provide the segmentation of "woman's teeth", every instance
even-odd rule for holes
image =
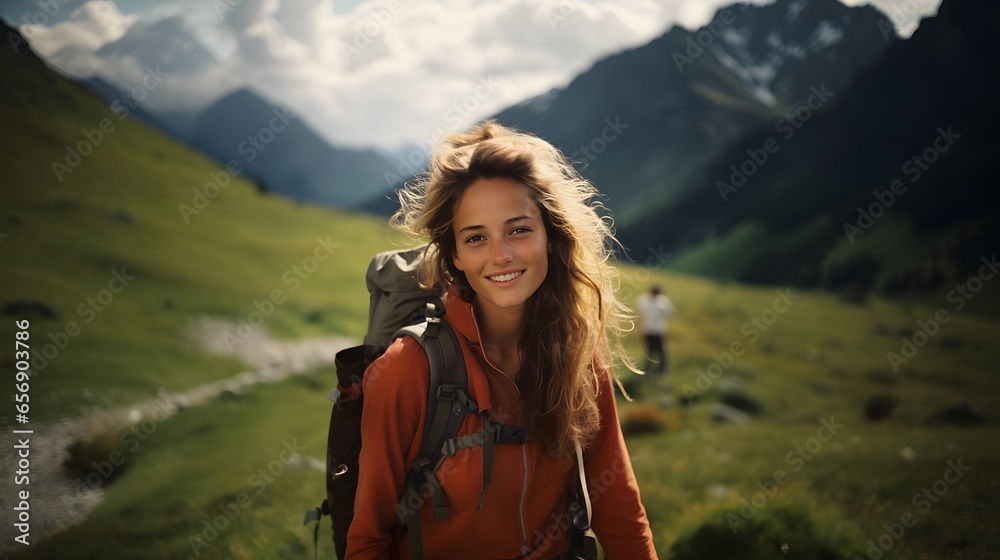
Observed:
[[[498,282],[506,282],[515,279],[523,273],[520,271],[516,272],[498,276],[494,276],[488,277],[492,280]]]

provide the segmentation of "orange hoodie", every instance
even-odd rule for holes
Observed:
[[[430,503],[412,504],[420,509],[425,560],[555,559],[569,548],[567,503],[579,477],[575,467],[563,471],[539,441],[495,446],[492,479],[485,492],[482,511],[478,509],[483,473],[481,447],[472,447],[445,458],[437,472],[451,517],[435,522]],[[405,475],[418,454],[423,433],[429,375],[427,360],[418,343],[407,336],[396,341],[365,373],[363,390],[365,401],[361,425],[362,442],[354,519],[349,531],[346,560],[409,560],[408,537],[395,510],[404,490]],[[651,533],[618,420],[613,381],[606,369],[602,373],[598,402],[601,418],[600,431],[585,452],[584,462],[593,509],[592,526],[609,560],[656,559]],[[464,300],[455,286],[447,294],[445,319],[452,325],[462,345],[468,374],[469,393],[483,411],[509,426],[524,426],[524,417],[517,398],[519,392],[513,380],[494,367],[484,370],[479,359],[488,365],[472,305]],[[482,419],[475,414],[468,414],[456,435],[482,432]]]

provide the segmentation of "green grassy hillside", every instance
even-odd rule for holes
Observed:
[[[171,391],[230,376],[245,365],[203,355],[182,335],[189,320],[203,314],[244,319],[276,289],[286,296],[263,325],[273,335],[284,337],[363,332],[367,311],[367,294],[362,279],[369,254],[390,247],[383,221],[295,204],[282,198],[260,195],[252,185],[144,125],[117,116],[81,88],[42,69],[31,60],[0,49],[0,67],[21,77],[14,88],[5,89],[0,118],[11,133],[0,136],[5,178],[0,195],[0,261],[5,269],[0,284],[4,306],[18,300],[42,302],[57,313],[55,318],[27,312],[34,351],[47,354],[36,357],[35,404],[32,420],[47,420],[75,414],[88,407],[129,401],[162,387]],[[110,131],[72,171],[57,179],[52,162],[66,162],[68,144],[77,151],[87,131],[99,130],[102,119]],[[195,208],[195,191],[210,193],[228,178],[230,182],[197,214],[183,215],[180,204]],[[323,245],[333,246],[332,253],[311,272],[297,272],[316,251]],[[117,295],[108,289],[114,273],[135,276]],[[8,315],[0,328],[0,336],[12,340],[16,315]],[[11,410],[3,410],[0,417],[10,423]],[[9,354],[2,363],[13,367]]]
[[[1000,544],[993,527],[1000,512],[993,490],[999,482],[1000,458],[990,440],[999,435],[994,412],[1000,404],[993,348],[1000,335],[999,322],[960,312],[943,299],[928,305],[911,305],[876,299],[865,306],[848,305],[829,294],[778,289],[794,302],[786,306],[774,288],[760,288],[678,275],[650,275],[645,269],[624,269],[624,291],[634,293],[651,280],[663,283],[680,311],[670,331],[674,373],[665,378],[625,378],[637,401],[619,409],[625,426],[672,401],[665,413],[667,431],[628,439],[661,558],[842,558],[867,557],[868,539],[877,540],[906,513],[917,521],[883,553],[885,559],[988,557]],[[733,402],[734,395],[749,399],[761,408],[745,426],[712,421],[713,410],[720,401]],[[935,313],[945,321],[908,362],[894,369],[886,353],[901,352],[901,336],[922,343],[920,322],[932,330]],[[942,410],[966,402],[988,418],[983,425],[961,426],[935,418]],[[878,395],[888,395],[899,403],[885,421],[866,420],[865,405]],[[972,468],[954,484],[937,483],[958,460]],[[834,435],[819,430],[830,423],[843,425]],[[931,499],[914,496],[931,488]],[[629,351],[641,355],[635,339]],[[789,553],[780,552],[781,543],[790,544]],[[830,555],[815,546],[828,544]]]

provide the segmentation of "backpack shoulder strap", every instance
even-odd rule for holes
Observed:
[[[420,524],[419,507],[413,507],[409,504],[411,497],[418,496],[417,503],[421,503],[421,488],[429,492],[433,507],[435,520],[445,519],[449,517],[443,490],[434,473],[443,457],[443,444],[457,432],[459,424],[466,413],[478,411],[478,405],[468,396],[468,381],[464,357],[457,335],[448,323],[442,320],[433,302],[427,304],[426,321],[399,330],[395,336],[410,336],[420,344],[428,358],[429,374],[425,427],[418,457],[408,473],[402,499],[397,511],[408,528],[411,560],[422,560],[422,536]]]
[[[456,431],[459,423],[465,413],[478,411],[478,406],[468,394],[468,385],[466,365],[458,337],[451,326],[437,315],[435,303],[428,303],[426,321],[399,330],[396,336],[411,336],[421,345],[428,359],[429,377],[427,400],[427,413],[419,457],[428,458],[431,466],[435,468],[441,459],[443,443]]]

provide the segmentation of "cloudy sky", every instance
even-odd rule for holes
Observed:
[[[286,103],[322,135],[341,145],[370,146],[393,150],[426,138],[436,131],[461,128],[504,107],[563,85],[604,56],[646,43],[676,24],[694,29],[708,22],[718,7],[733,3],[729,0],[295,0],[3,0],[0,15],[23,32],[36,52],[65,73],[83,78],[99,74],[125,91],[141,84],[148,68],[158,64],[170,74],[145,100],[153,111],[191,112],[238,87],[250,86],[272,101]],[[873,0],[908,37],[923,16],[934,14],[941,0]],[[846,0],[851,5],[869,2]]]

